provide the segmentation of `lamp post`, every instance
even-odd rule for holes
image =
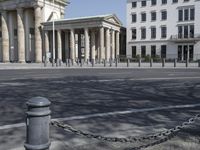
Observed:
[[[55,4],[55,0],[53,0],[53,45],[52,58],[53,56],[52,60],[53,58],[52,62],[52,66],[54,66],[55,61],[54,63],[55,59],[55,25],[54,18]]]

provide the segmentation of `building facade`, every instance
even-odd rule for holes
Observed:
[[[156,57],[164,58],[168,59],[172,59],[176,58],[180,61],[189,60],[196,60],[200,59],[200,12],[200,0],[127,0],[127,57],[146,57],[147,55],[153,58]]]
[[[53,37],[52,26],[53,22],[51,21],[42,23],[45,34],[45,47],[46,53],[50,52],[53,55],[55,55],[54,58],[64,61],[67,59],[71,59],[74,63],[78,59],[84,59],[85,61],[98,60],[100,63],[104,60],[109,61],[110,59],[114,60],[115,58],[119,57],[120,47],[120,30],[122,25],[120,21],[116,16],[112,14],[107,14],[109,15],[91,16],[78,18],[64,19],[55,20],[55,34],[56,40],[55,51],[53,45]]]
[[[52,0],[1,0],[0,3],[0,62],[17,62],[21,63],[30,62],[34,62],[39,63],[45,60],[52,61],[71,59],[74,61],[78,59],[85,59],[85,61],[94,59],[100,61],[114,59],[120,55],[120,31],[122,24],[115,14],[68,19],[64,19],[65,7],[69,4],[68,0],[54,0],[55,4]]]

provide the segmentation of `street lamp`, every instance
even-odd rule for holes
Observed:
[[[54,66],[55,54],[55,25],[54,18],[55,4],[55,0],[53,0],[53,16],[52,14],[53,20],[53,46],[52,57],[53,57],[52,60],[53,58],[52,62],[52,66]]]

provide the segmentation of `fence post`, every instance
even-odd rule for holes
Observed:
[[[109,59],[110,67],[112,67],[112,59],[111,58]]]
[[[91,60],[92,66],[93,68],[94,66],[95,60],[93,59]]]
[[[51,111],[50,111],[49,107],[51,103],[48,99],[41,97],[34,97],[36,98],[31,98],[27,103],[28,108],[26,122],[26,141],[24,145],[25,149],[28,150],[49,150],[50,145],[51,143],[49,137],[49,133],[50,115]]]
[[[163,58],[162,61],[162,66],[164,69],[165,65],[165,58]]]
[[[60,66],[59,65],[59,59],[56,59],[56,67]]]
[[[189,59],[186,59],[186,69],[188,67],[189,63]]]
[[[141,58],[139,56],[138,65],[140,68],[141,66]]]
[[[200,59],[198,62],[198,67],[200,67]]]
[[[176,68],[177,64],[177,59],[175,57],[174,62],[174,68]]]
[[[66,68],[68,65],[69,60],[67,58],[66,60]]]
[[[44,67],[47,67],[47,60],[45,58],[44,63]]]
[[[116,57],[115,62],[115,67],[118,67],[118,59]]]
[[[106,67],[106,60],[104,58],[103,63],[104,61],[104,67]]]
[[[131,66],[130,65],[130,59],[128,57],[127,62],[127,67]]]
[[[56,66],[55,65],[55,61],[56,60],[52,59],[52,67]]]
[[[153,59],[151,57],[150,62],[150,67],[154,66],[153,65]]]

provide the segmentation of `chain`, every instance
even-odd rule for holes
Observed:
[[[196,120],[200,120],[200,114],[198,114],[194,117],[190,118],[187,122],[183,122],[182,124],[175,127],[162,132],[151,135],[149,135],[142,137],[135,137],[131,136],[126,138],[112,137],[105,137],[100,135],[96,135],[84,132],[80,130],[78,130],[67,124],[62,123],[58,121],[52,121],[51,123],[52,125],[63,129],[66,131],[73,133],[77,135],[81,135],[81,136],[93,139],[95,139],[107,142],[112,142],[127,143],[144,142],[142,141],[149,140],[157,140],[156,142],[157,143],[161,142],[162,144],[162,141],[167,139],[172,135],[173,135],[183,129],[188,127],[196,122]],[[159,140],[156,139],[161,139]],[[145,147],[140,147],[143,148]]]

